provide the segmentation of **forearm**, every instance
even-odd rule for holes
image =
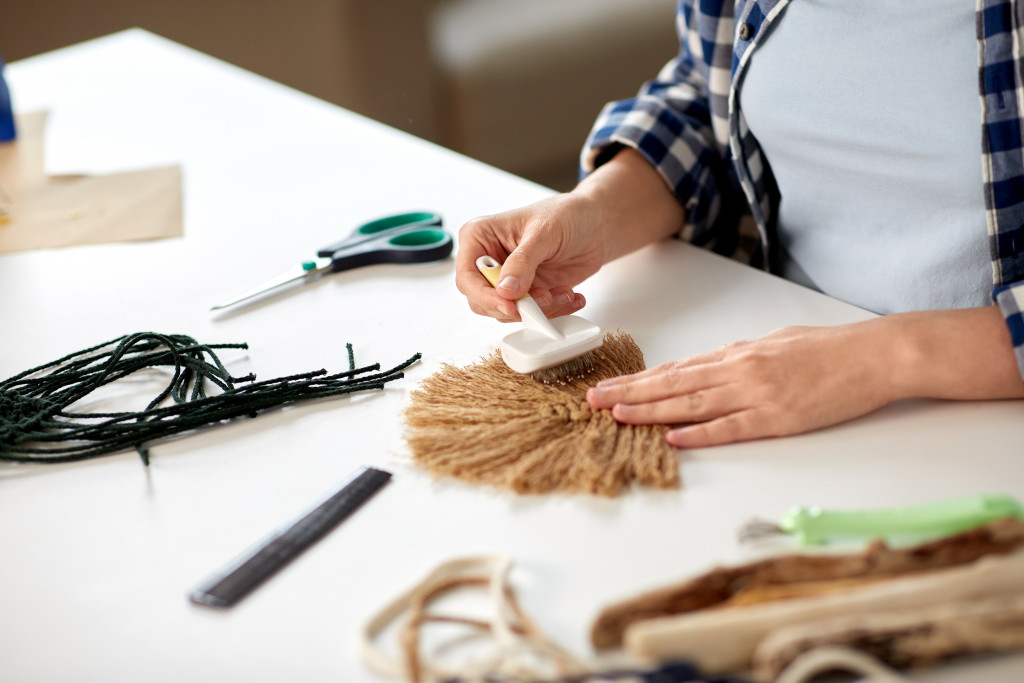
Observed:
[[[894,314],[840,326],[784,328],[755,340],[727,345],[704,354],[667,363],[636,374],[603,381],[589,391],[586,398],[592,407],[610,409],[615,419],[628,424],[682,424],[666,433],[669,443],[680,448],[694,448],[766,437],[802,433],[857,418],[898,399],[917,397],[966,400],[1024,398],[1024,384],[1018,370],[1008,331],[998,308],[983,308]]]
[[[1018,398],[1024,397],[1024,385],[1016,361],[1008,329],[997,306],[987,306],[978,308],[894,314],[863,323],[874,327],[880,341],[892,340],[891,347],[895,355],[892,363],[894,398],[919,397],[964,400]]]
[[[647,245],[675,234],[682,228],[685,220],[685,211],[656,170],[635,150],[624,148],[610,160],[584,179],[571,193],[587,200],[596,208],[601,236],[605,246],[605,262],[613,260]]]

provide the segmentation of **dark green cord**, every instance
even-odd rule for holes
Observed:
[[[247,344],[200,344],[186,335],[169,335],[146,332],[127,335],[66,356],[0,382],[0,460],[28,463],[53,463],[83,460],[134,447],[148,466],[148,442],[242,416],[255,417],[260,411],[296,402],[382,388],[385,384],[404,376],[402,371],[421,358],[418,353],[390,370],[381,371],[379,364],[356,368],[352,346],[346,343],[349,371],[329,375],[325,369],[258,382],[253,374],[233,378],[216,355],[215,349],[248,349]],[[163,366],[175,369],[169,384],[140,412],[95,413],[70,412],[67,408],[97,389],[143,369]],[[208,394],[210,386],[218,388],[220,393]]]

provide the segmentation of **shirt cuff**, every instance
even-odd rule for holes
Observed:
[[[995,289],[993,296],[1002,313],[1009,331],[1019,371],[1024,379],[1024,313],[1024,282],[999,287]]]

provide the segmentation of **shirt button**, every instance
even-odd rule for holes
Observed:
[[[746,41],[750,39],[753,33],[753,26],[749,23],[745,23],[740,26],[739,32],[739,37],[741,40]]]

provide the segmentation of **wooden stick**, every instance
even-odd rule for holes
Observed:
[[[775,629],[843,615],[863,615],[886,611],[927,607],[943,601],[1018,596],[1024,593],[1024,554],[1007,557],[988,557],[968,565],[901,577],[820,596],[770,602],[750,606],[709,610],[633,623],[626,631],[624,639],[626,649],[632,656],[659,661],[687,659],[709,674],[743,670],[750,666],[754,651],[760,641]]]
[[[1002,596],[976,601],[957,601],[918,609],[842,617],[805,623],[776,630],[761,641],[754,652],[753,661],[755,675],[759,680],[774,681],[795,660],[804,653],[825,646],[845,646],[870,655],[887,664],[900,668],[925,667],[958,656],[1024,648],[1024,595],[1010,597]]]
[[[763,601],[767,599],[786,598],[847,588],[856,583],[938,568],[962,565],[986,555],[1010,553],[1024,545],[1024,521],[1007,518],[958,534],[910,548],[891,549],[881,542],[872,543],[862,554],[818,556],[796,554],[777,557],[732,567],[720,567],[683,582],[651,591],[606,607],[598,616],[591,629],[591,641],[598,650],[621,646],[623,633],[630,625],[644,620],[688,613],[710,607]]]

